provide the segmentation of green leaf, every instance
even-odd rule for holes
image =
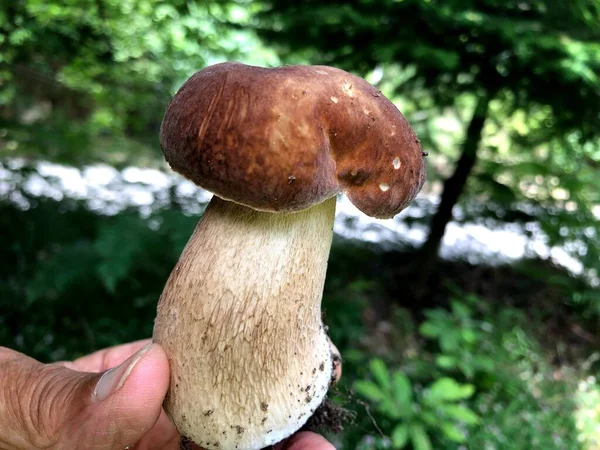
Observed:
[[[440,420],[438,415],[433,413],[434,412],[429,412],[432,410],[424,410],[426,411],[421,411],[419,414],[419,419],[426,424],[432,427],[434,427],[438,425]]]
[[[461,302],[457,301],[452,301],[451,304],[453,314],[462,320],[467,320],[471,318],[472,312],[470,308],[465,304]]]
[[[429,387],[426,399],[433,403],[461,400],[466,399],[472,396],[474,392],[474,386],[467,384],[459,384],[455,379],[445,377],[437,380]]]
[[[403,413],[398,407],[396,403],[394,402],[392,398],[386,395],[384,399],[377,405],[377,410],[381,413],[392,419],[399,420],[406,417]]]
[[[354,390],[360,395],[371,401],[375,402],[379,402],[386,398],[386,394],[380,389],[378,385],[371,381],[363,380],[357,380],[353,385]]]
[[[442,331],[437,325],[432,322],[428,321],[425,321],[419,328],[419,333],[423,336],[427,338],[436,338],[440,335]]]
[[[466,438],[464,434],[456,425],[449,423],[441,423],[441,429],[445,436],[449,439],[455,442],[459,443],[463,443]]]
[[[393,431],[391,436],[394,449],[401,449],[405,447],[408,442],[408,427],[406,423],[403,423],[396,426]]]
[[[461,333],[462,335],[463,340],[469,344],[471,344],[475,343],[478,339],[477,333],[473,330],[469,328],[465,328],[467,329],[463,329]]]
[[[459,350],[460,337],[460,333],[450,329],[440,336],[439,342],[440,346],[444,352],[454,352]]]
[[[402,410],[410,411],[412,404],[412,388],[411,383],[407,376],[400,372],[394,372],[393,377],[393,388],[394,396],[397,402]]]
[[[474,425],[479,423],[480,419],[478,415],[469,408],[465,406],[461,405],[444,405],[441,407],[445,415],[453,419],[463,422],[468,425]]]
[[[380,359],[373,359],[370,363],[370,368],[373,375],[375,379],[379,385],[384,391],[389,392],[391,391],[391,384],[390,375],[387,367],[385,363]]]
[[[440,367],[444,369],[452,369],[456,367],[457,363],[456,358],[449,356],[445,355],[441,355],[436,358],[436,364]]]
[[[432,446],[429,437],[426,432],[424,427],[420,424],[411,424],[409,430],[411,440],[414,450],[432,450]]]

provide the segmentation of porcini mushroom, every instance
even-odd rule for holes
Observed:
[[[194,74],[179,90],[168,107],[161,129],[161,146],[172,169],[215,194],[169,278],[160,298],[153,339],[162,345],[170,359],[172,376],[165,407],[181,434],[207,449],[259,449],[284,439],[299,429],[324,399],[336,367],[321,315],[321,300],[333,230],[336,196],[343,191],[361,211],[373,217],[390,218],[402,210],[416,196],[424,181],[424,164],[419,141],[403,116],[392,103],[366,81],[341,70],[323,66],[291,66],[269,69],[223,62]]]

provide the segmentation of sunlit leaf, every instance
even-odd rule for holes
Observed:
[[[371,401],[376,402],[381,401],[386,398],[386,394],[382,391],[378,385],[371,381],[365,380],[357,380],[353,385],[354,390],[360,395]]]
[[[439,355],[436,359],[436,364],[440,367],[446,369],[451,369],[455,367],[457,363],[456,358],[446,355]]]
[[[424,322],[419,328],[419,331],[422,336],[429,338],[434,338],[438,337],[441,333],[442,330],[438,327],[432,322],[430,321],[426,321],[428,322]]]
[[[464,303],[455,300],[451,302],[451,304],[453,313],[458,317],[463,320],[469,319],[471,317],[472,313],[471,309]]]
[[[455,425],[450,423],[442,423],[441,428],[445,436],[449,439],[457,443],[461,443],[465,441],[465,436],[463,432]]]
[[[392,440],[392,444],[395,449],[401,449],[405,447],[408,442],[408,427],[406,423],[401,423],[396,426],[393,431],[391,436]]]
[[[387,367],[385,363],[380,359],[373,359],[370,363],[371,372],[373,376],[383,391],[390,392],[391,390],[391,384],[390,375]]]
[[[419,413],[419,417],[421,420],[423,422],[431,427],[435,427],[439,425],[440,421],[440,417],[436,413],[432,412],[429,410],[423,410]]]
[[[470,344],[472,344],[476,342],[478,338],[477,335],[472,329],[467,328],[462,330],[461,329],[461,333],[464,341]]]
[[[414,450],[432,450],[432,447],[430,439],[425,429],[422,425],[418,424],[411,424],[409,430],[411,440]]]
[[[462,405],[454,405],[446,404],[441,406],[442,411],[449,417],[465,423],[468,425],[473,425],[478,424],[480,420],[477,414],[467,407]]]
[[[412,401],[412,390],[411,383],[407,376],[400,372],[394,372],[393,377],[393,388],[394,396],[399,405],[403,411],[409,411],[411,407]]]
[[[461,400],[466,399],[472,396],[474,392],[474,386],[467,384],[459,384],[456,380],[445,377],[437,380],[430,386],[427,392],[427,399],[432,402],[441,402]]]

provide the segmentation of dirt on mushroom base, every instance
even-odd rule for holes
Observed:
[[[188,438],[184,436],[181,438],[180,449],[181,450],[197,450],[201,447],[199,447],[195,444]]]
[[[306,423],[299,431],[311,431],[321,433],[339,433],[343,431],[345,425],[353,425],[355,418],[355,413],[336,404],[327,397],[316,410]],[[180,450],[204,450],[191,440],[185,436],[181,438]],[[268,446],[262,450],[273,450],[275,446]]]
[[[324,401],[309,419],[300,431],[311,431],[321,433],[341,433],[344,429],[344,425],[351,425],[354,423],[355,413],[338,405],[326,397]]]

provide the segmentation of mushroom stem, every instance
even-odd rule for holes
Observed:
[[[208,449],[259,449],[284,439],[301,427],[324,399],[332,378],[333,362],[329,342],[321,319],[321,300],[332,236],[336,197],[303,211],[292,213],[260,212],[214,196],[170,276],[160,299],[154,330],[154,340],[162,345],[170,359],[172,379],[165,407],[181,434]]]

